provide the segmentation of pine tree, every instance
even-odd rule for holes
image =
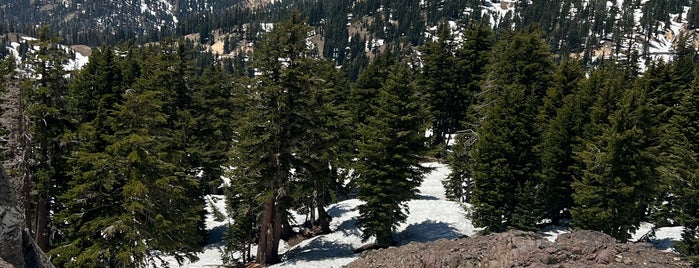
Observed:
[[[36,79],[32,81],[31,89],[28,93],[28,104],[27,114],[30,122],[29,127],[32,137],[31,171],[36,193],[36,207],[33,219],[35,223],[34,228],[37,244],[45,251],[50,250],[50,241],[51,211],[57,212],[61,205],[55,202],[55,197],[61,193],[67,181],[68,168],[66,162],[69,149],[64,139],[65,133],[72,127],[69,116],[67,99],[68,91],[63,65],[67,58],[65,51],[58,44],[59,38],[53,37],[49,27],[43,25],[39,31],[39,39],[35,44],[40,49],[31,58],[32,64],[36,69]]]
[[[534,175],[538,168],[538,159],[534,152],[534,146],[538,145],[540,132],[536,119],[544,94],[550,83],[551,57],[548,46],[541,39],[536,31],[527,30],[516,34],[509,40],[502,41],[495,50],[493,63],[489,67],[489,76],[482,93],[484,99],[480,109],[482,120],[477,130],[478,139],[474,145],[471,164],[474,183],[473,194],[473,202],[475,209],[473,220],[477,225],[487,227],[487,232],[499,232],[510,228],[533,229],[541,218],[540,206],[534,202],[539,183]]]
[[[622,241],[630,237],[629,232],[636,230],[653,195],[653,190],[657,182],[657,175],[655,169],[657,165],[655,132],[657,128],[653,125],[652,114],[646,90],[633,88],[625,91],[617,109],[613,110],[607,123],[591,122],[595,124],[602,124],[592,128],[598,129],[598,135],[584,141],[581,150],[576,153],[583,165],[581,178],[573,182],[575,206],[571,210],[575,227],[602,231]],[[599,108],[599,104],[595,103],[595,108]]]
[[[296,202],[304,204],[310,213],[311,226],[321,227],[319,233],[330,233],[330,217],[325,210],[326,204],[336,200],[335,195],[342,190],[344,179],[342,170],[348,170],[353,155],[351,139],[353,134],[351,130],[352,125],[348,96],[349,87],[345,75],[336,69],[332,63],[325,61],[317,61],[312,67],[316,78],[309,81],[308,88],[313,92],[314,102],[311,114],[313,125],[304,133],[303,142],[299,148],[297,156],[300,183],[298,188],[304,199]],[[317,218],[314,211],[317,211]]]
[[[313,91],[308,88],[318,78],[311,68],[316,60],[308,57],[309,51],[305,40],[310,29],[302,21],[298,13],[293,13],[287,21],[276,25],[272,31],[263,38],[255,52],[253,63],[258,72],[245,94],[245,111],[241,114],[234,152],[237,163],[233,176],[237,186],[244,182],[246,189],[239,188],[232,191],[244,191],[256,196],[254,207],[259,214],[259,229],[257,257],[256,261],[264,266],[279,262],[278,249],[284,226],[288,226],[287,210],[291,205],[289,191],[292,170],[296,160],[295,155],[303,142],[303,133],[312,126],[312,111],[314,104]]]
[[[542,181],[542,188],[539,200],[543,200],[545,217],[552,220],[552,224],[559,224],[560,219],[570,217],[568,210],[573,206],[571,182],[574,176],[571,169],[577,164],[573,157],[573,149],[577,139],[581,137],[584,118],[584,111],[586,103],[580,89],[582,80],[584,80],[584,72],[579,62],[573,61],[566,61],[561,63],[553,77],[553,87],[549,88],[537,120],[544,126],[541,143],[537,146],[536,150],[541,162],[540,176]]]
[[[202,239],[198,226],[203,208],[201,198],[190,194],[191,189],[198,189],[198,182],[181,163],[184,156],[174,140],[180,135],[169,121],[168,102],[172,101],[169,88],[161,87],[168,78],[168,63],[160,62],[156,54],[147,54],[139,76],[126,91],[117,80],[113,87],[106,87],[90,96],[100,101],[93,120],[82,123],[77,134],[81,144],[72,157],[73,172],[69,190],[61,197],[67,207],[59,216],[69,227],[66,242],[52,252],[57,257],[56,261],[67,267],[102,266],[145,266],[156,263],[163,254],[174,255],[179,262],[185,259],[196,260],[195,252],[199,251]],[[102,65],[117,59],[106,60],[114,55],[104,51],[94,62],[96,69],[86,69],[76,81],[89,81],[110,76],[102,74],[112,72],[117,76],[119,70],[110,64]],[[83,91],[91,91],[93,87],[84,88],[82,83],[77,83],[73,89],[77,101],[81,102],[80,96],[89,96]]]
[[[405,64],[397,64],[390,69],[388,79],[378,93],[377,105],[371,108],[373,115],[360,125],[361,140],[359,144],[357,171],[360,175],[356,180],[358,189],[357,197],[366,202],[358,207],[360,214],[357,224],[363,231],[362,238],[366,240],[374,236],[378,245],[384,247],[396,244],[391,235],[397,224],[405,221],[407,214],[405,202],[415,197],[419,186],[427,169],[419,164],[422,156],[428,151],[425,144],[424,130],[427,111],[421,96],[417,93],[411,72]]]
[[[669,189],[676,195],[676,208],[678,212],[677,222],[685,227],[682,236],[682,241],[675,244],[679,253],[687,257],[694,263],[699,263],[699,207],[696,202],[699,197],[699,191],[696,187],[699,179],[699,137],[699,101],[699,86],[696,80],[683,97],[681,103],[670,122],[670,126],[664,136],[663,153],[664,165],[660,167],[664,180],[663,182],[669,185]]]
[[[461,84],[459,80],[458,69],[452,67],[456,65],[457,59],[455,56],[456,44],[453,39],[448,25],[441,24],[437,39],[436,41],[429,42],[419,50],[422,52],[423,66],[420,79],[429,103],[430,110],[432,114],[432,119],[433,144],[436,145],[440,144],[445,145],[447,134],[452,134],[461,129],[459,122],[464,116],[469,104],[468,96],[460,88]]]
[[[475,130],[477,124],[476,113],[473,108],[476,103],[476,97],[481,88],[486,71],[486,67],[490,58],[490,54],[494,40],[492,29],[482,21],[472,21],[464,33],[464,43],[456,52],[457,61],[456,70],[458,70],[460,89],[467,98],[460,100],[465,109],[457,117],[462,131],[455,139],[456,144],[451,148],[452,152],[448,156],[448,161],[452,172],[443,183],[447,192],[447,196],[452,199],[460,199],[466,202],[470,202],[471,192],[473,187],[472,176],[470,169],[472,147],[476,139]]]
[[[204,189],[203,193],[216,193],[218,188],[221,184],[221,177],[224,171],[222,167],[228,162],[228,154],[233,142],[234,127],[230,122],[234,117],[235,111],[241,108],[235,106],[233,99],[234,93],[239,91],[231,78],[224,73],[218,66],[211,66],[205,70],[194,86],[192,100],[191,115],[194,121],[190,131],[187,154],[191,160],[193,168],[201,171],[201,179]]]

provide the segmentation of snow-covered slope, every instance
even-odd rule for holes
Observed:
[[[407,202],[410,214],[405,223],[400,225],[393,236],[402,246],[414,241],[421,242],[434,241],[442,238],[454,239],[464,235],[472,236],[478,231],[467,217],[470,205],[446,200],[444,188],[440,182],[451,172],[445,164],[429,163],[425,165],[435,168],[426,177],[419,189],[420,193],[417,199]],[[356,221],[359,214],[356,208],[363,202],[354,198],[328,206],[328,212],[333,218],[331,225],[332,233],[311,238],[289,248],[284,242],[280,246],[280,253],[283,253],[283,262],[271,267],[341,267],[360,257],[353,250],[373,241],[362,242],[360,237],[362,233],[356,226]],[[182,267],[215,267],[223,264],[220,256],[223,249],[222,235],[227,223],[214,221],[213,215],[213,206],[225,214],[224,196],[208,196],[207,209],[210,213],[207,219],[207,227],[210,231],[211,238],[205,252],[199,255],[200,261],[183,265]],[[650,236],[650,241],[661,250],[672,251],[672,243],[681,239],[681,227],[656,228],[654,236]],[[558,235],[569,232],[570,228],[556,227],[549,227],[539,232],[553,242]],[[631,240],[636,241],[649,232],[653,226],[644,222]],[[177,263],[171,258],[171,267],[178,267]]]

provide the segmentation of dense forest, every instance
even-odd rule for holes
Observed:
[[[535,230],[550,224],[602,231],[624,241],[644,220],[657,226],[684,225],[683,241],[675,245],[681,255],[699,261],[699,208],[697,204],[699,165],[699,73],[697,52],[690,35],[678,39],[668,59],[639,61],[628,43],[618,41],[618,57],[595,57],[585,50],[589,31],[618,36],[624,12],[611,14],[592,12],[595,5],[560,1],[565,10],[574,9],[591,23],[586,29],[563,30],[561,25],[579,25],[577,16],[552,16],[537,2],[515,8],[522,14],[494,24],[490,15],[476,16],[447,5],[468,4],[472,1],[397,3],[368,0],[352,7],[353,18],[389,9],[383,27],[377,20],[365,26],[383,28],[384,48],[366,51],[364,36],[355,55],[348,32],[338,33],[335,46],[331,32],[331,23],[347,24],[347,15],[324,19],[324,12],[348,7],[322,2],[299,7],[295,12],[276,13],[280,22],[254,36],[254,50],[228,59],[200,49],[205,39],[166,38],[146,45],[127,42],[97,46],[83,69],[70,71],[62,68],[71,55],[60,44],[62,33],[46,25],[35,29],[37,40],[28,40],[19,59],[10,54],[0,63],[0,119],[4,167],[19,194],[26,227],[36,233],[36,241],[58,267],[108,267],[162,265],[164,255],[175,256],[178,261],[195,260],[206,240],[204,221],[207,194],[224,192],[231,221],[225,234],[227,263],[279,263],[278,243],[295,235],[288,210],[309,214],[308,228],[315,234],[331,232],[326,205],[349,197],[364,200],[357,223],[366,239],[375,238],[379,247],[395,245],[391,231],[408,217],[404,202],[415,197],[426,170],[420,163],[437,159],[448,162],[453,172],[444,183],[451,198],[473,204],[472,221],[487,233],[512,229]],[[655,32],[675,9],[686,4],[691,28],[695,3],[665,1],[627,2],[656,15],[649,23],[628,26]],[[224,19],[197,24],[203,29],[238,27]],[[321,30],[327,44],[320,50],[308,40]],[[397,25],[391,21],[412,21],[414,31],[389,29]],[[429,38],[424,38],[424,28],[436,24]]]

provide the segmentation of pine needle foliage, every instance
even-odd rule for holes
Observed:
[[[377,105],[372,108],[372,114],[366,122],[360,123],[361,140],[359,144],[356,170],[360,174],[356,181],[358,189],[357,197],[366,203],[358,207],[360,214],[357,225],[363,230],[362,238],[366,240],[375,236],[377,245],[386,246],[396,244],[391,235],[398,224],[406,220],[408,211],[405,202],[416,197],[418,187],[423,180],[423,176],[429,169],[420,165],[421,157],[428,151],[424,134],[427,121],[427,110],[413,83],[413,73],[406,65],[398,63],[390,68],[388,78],[378,93]]]

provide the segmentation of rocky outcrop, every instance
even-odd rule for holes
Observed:
[[[16,267],[25,267],[22,247],[23,241],[22,215],[18,205],[13,186],[9,180],[0,169],[0,258]]]
[[[559,236],[554,244],[536,233],[516,231],[452,240],[441,240],[425,243],[411,243],[401,247],[367,251],[357,260],[345,267],[630,267],[691,267],[691,264],[681,259],[677,255],[657,250],[650,244],[617,243],[615,239],[603,233],[591,231],[577,231]]]
[[[42,251],[38,246],[32,237],[29,231],[23,228],[23,224],[22,215],[11,183],[0,166],[0,268],[13,267],[19,268],[23,267],[50,268],[54,268],[47,256]]]

